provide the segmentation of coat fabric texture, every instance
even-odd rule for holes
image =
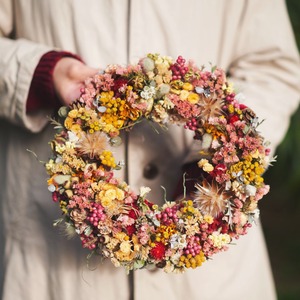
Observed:
[[[93,0],[87,1],[63,0],[1,0],[0,5],[0,196],[0,297],[4,300],[73,300],[90,299],[121,300],[129,299],[128,277],[123,269],[113,267],[109,261],[101,265],[95,260],[88,269],[85,258],[88,252],[81,248],[79,239],[67,240],[63,233],[52,227],[52,221],[60,217],[59,208],[52,201],[46,185],[47,175],[43,166],[26,148],[36,153],[40,161],[46,161],[51,153],[48,143],[55,134],[47,118],[52,112],[40,110],[26,115],[26,101],[34,71],[44,53],[53,50],[65,50],[79,55],[88,65],[101,68],[109,64],[123,64],[134,63],[149,52],[176,57],[180,55],[188,59],[192,59],[199,65],[211,63],[225,69],[237,89],[243,92],[249,105],[264,122],[259,128],[274,150],[286,133],[291,115],[298,105],[300,81],[298,55],[283,0],[212,0],[208,1],[196,0],[185,1],[177,0]],[[134,300],[163,299],[179,299],[200,300],[221,299],[270,300],[277,299],[266,248],[260,224],[252,227],[248,235],[241,237],[229,251],[217,255],[197,269],[187,271],[184,275],[166,274],[161,271],[140,270],[134,273]],[[190,137],[179,127],[158,135],[146,124],[141,124],[130,133],[128,145],[128,165],[129,183],[136,191],[142,185],[152,187],[152,199],[163,199],[161,185],[171,192],[181,174],[180,169],[183,163],[192,159],[193,147]],[[155,165],[157,169],[157,176],[151,179],[144,178],[145,168]],[[124,148],[120,147],[118,155],[122,158]]]

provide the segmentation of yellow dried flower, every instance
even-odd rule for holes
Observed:
[[[192,104],[195,104],[199,102],[200,98],[200,96],[196,93],[190,93],[188,96],[187,100]]]

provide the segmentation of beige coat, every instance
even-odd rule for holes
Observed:
[[[2,300],[33,300],[128,299],[128,278],[123,270],[112,267],[110,263],[94,264],[95,270],[87,270],[85,261],[86,251],[82,250],[78,240],[68,241],[58,229],[52,227],[52,221],[60,216],[58,207],[52,203],[46,184],[47,176],[43,167],[26,149],[31,149],[43,160],[47,160],[49,153],[48,141],[53,137],[52,128],[46,125],[48,112],[39,111],[34,115],[25,115],[25,105],[33,72],[41,56],[54,47],[79,54],[90,66],[103,67],[110,63],[122,63],[135,62],[148,52],[156,52],[174,57],[181,55],[194,60],[199,65],[212,63],[226,69],[239,89],[243,91],[250,105],[260,117],[267,119],[260,128],[275,148],[282,139],[288,126],[290,116],[297,106],[299,97],[299,72],[298,57],[283,0],[187,0],[76,0],[0,0],[0,13],[0,189],[1,204],[0,215],[0,263]],[[135,300],[159,299],[222,299],[271,300],[276,298],[267,254],[261,229],[259,225],[251,229],[247,236],[241,238],[228,252],[220,254],[197,270],[189,271],[184,275],[167,275],[160,271],[141,270],[135,273]],[[191,147],[190,141],[180,129],[159,135],[147,126],[142,126],[131,133],[129,145],[129,184],[136,189],[143,184],[153,188],[153,198],[161,199],[161,184],[170,190],[179,176],[179,169]],[[150,180],[143,177],[143,170],[150,162],[158,167],[158,176]]]

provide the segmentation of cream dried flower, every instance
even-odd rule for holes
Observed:
[[[77,146],[79,154],[83,155],[87,155],[92,159],[97,156],[100,156],[102,152],[106,149],[107,149],[107,135],[102,132],[97,131],[93,133],[87,133],[83,132],[81,137],[79,141],[78,142]]]
[[[228,194],[221,189],[219,189],[217,183],[213,181],[211,185],[207,181],[203,181],[202,185],[198,184],[195,185],[196,189],[194,201],[199,209],[203,215],[210,215],[213,217],[217,217],[220,213],[225,211],[227,202],[229,197]]]
[[[87,217],[87,212],[84,210],[77,209],[73,209],[70,213],[70,217],[75,223],[79,223],[79,224],[83,222]]]

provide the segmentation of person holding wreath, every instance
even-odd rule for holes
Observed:
[[[48,117],[62,105],[68,105],[79,96],[84,80],[109,64],[127,64],[136,61],[147,53],[158,53],[175,57],[179,55],[192,59],[199,64],[213,64],[225,69],[236,88],[243,92],[251,108],[265,121],[260,128],[263,134],[271,143],[273,153],[284,136],[289,124],[289,119],[299,103],[300,71],[298,54],[283,0],[223,1],[172,1],[108,0],[74,1],[2,0],[0,6],[0,171],[1,273],[0,293],[3,300],[18,299],[110,299],[210,299],[277,299],[261,225],[254,226],[247,236],[241,238],[228,252],[222,253],[196,270],[190,270],[183,275],[165,274],[159,270],[142,270],[135,273],[133,281],[122,269],[115,268],[109,263],[102,263],[93,272],[85,266],[85,253],[76,240],[68,241],[50,226],[59,213],[58,208],[51,203],[51,197],[46,187],[46,174],[44,169],[26,149],[31,149],[42,160],[46,160],[50,154],[48,143],[53,135],[53,130]],[[125,158],[126,174],[121,174],[133,189],[145,185],[152,189],[152,200],[163,199],[161,185],[165,187],[170,199],[184,171],[190,172],[188,167],[193,158],[190,154],[193,149],[193,139],[179,128],[165,132],[163,140],[148,125],[140,124],[124,140],[118,151],[120,156]]]

